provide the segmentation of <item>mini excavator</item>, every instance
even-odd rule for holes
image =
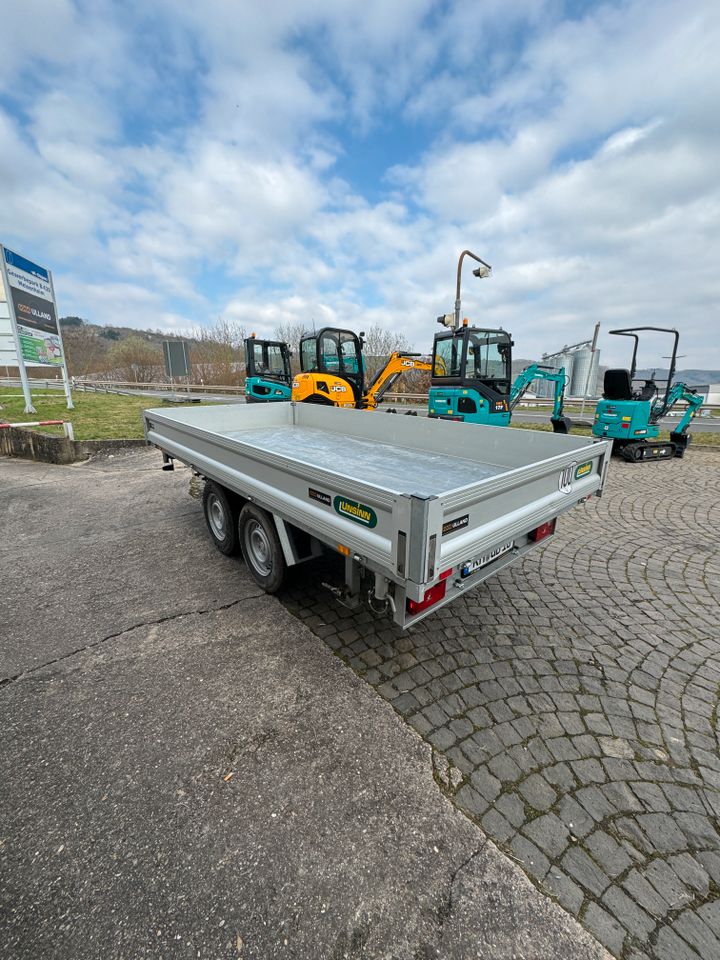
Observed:
[[[610,331],[611,335],[631,337],[634,341],[630,369],[609,369],[605,371],[603,397],[597,404],[592,431],[594,437],[613,440],[613,448],[627,461],[636,462],[683,457],[691,438],[688,427],[703,403],[703,398],[682,382],[673,382],[676,366],[679,332],[674,329],[652,327],[636,327]],[[637,356],[640,333],[655,332],[670,334],[674,338],[667,379],[657,378],[654,371],[649,379],[636,380]],[[671,432],[669,441],[659,441],[659,421],[680,401],[686,402],[686,410],[676,429]]]
[[[394,352],[367,384],[363,354],[364,332],[358,336],[350,330],[327,327],[303,337],[300,342],[300,372],[292,380],[292,401],[368,410],[374,410],[401,375],[411,370],[432,371],[431,363],[415,353]]]
[[[245,351],[246,378],[245,391],[247,403],[287,401],[291,400],[291,381],[290,350],[285,342],[257,339],[254,333],[244,341]]]
[[[570,433],[571,421],[562,413],[567,379],[564,368],[557,369],[538,364],[530,364],[511,382],[511,351],[513,344],[509,334],[500,329],[481,329],[464,324],[457,332],[436,334],[434,343],[432,384],[429,394],[428,417],[499,426],[509,425],[513,411],[534,381],[540,380],[552,383],[554,388],[554,404],[551,420],[554,433]]]

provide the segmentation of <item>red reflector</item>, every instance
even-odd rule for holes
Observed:
[[[541,525],[537,528],[529,533],[528,536],[531,541],[538,542],[554,533],[556,524],[556,520],[554,519]]]
[[[631,424],[627,422],[623,422],[622,424],[621,422],[621,428],[624,429],[629,429],[630,425]]]
[[[424,610],[438,602],[444,598],[446,591],[446,580],[442,580],[427,590],[422,601],[407,600],[407,609],[410,614],[416,614]]]
[[[448,569],[440,574],[440,579],[441,581],[446,579],[451,576],[453,567]]]

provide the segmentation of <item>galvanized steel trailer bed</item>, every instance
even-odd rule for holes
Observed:
[[[369,598],[374,607],[390,606],[395,622],[406,628],[516,560],[554,530],[555,518],[602,490],[611,452],[610,443],[582,437],[365,412],[309,404],[279,403],[270,405],[222,405],[191,409],[150,409],[143,412],[146,440],[163,451],[166,466],[179,459],[230,496],[235,513],[246,503],[260,509],[276,531],[284,562],[288,567],[321,553],[321,544],[345,555],[345,602],[358,603],[365,574],[375,575]]]

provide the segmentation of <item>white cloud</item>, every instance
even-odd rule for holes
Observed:
[[[437,315],[453,308],[456,254],[468,245],[494,264],[494,278],[479,285],[467,274],[462,301],[470,317],[512,329],[520,355],[528,356],[589,334],[594,323],[679,325],[688,363],[720,366],[720,345],[707,336],[719,292],[715,260],[720,236],[720,130],[720,79],[716,66],[720,13],[716,3],[696,1],[678,17],[673,2],[596,4],[576,19],[561,19],[552,0],[493,0],[474,9],[459,3],[314,0],[257,5],[211,0],[200,6],[95,4],[81,11],[66,0],[32,0],[30,12],[9,12],[0,41],[0,90],[5,93],[6,113],[0,112],[0,238],[53,263],[63,310],[111,322],[180,328],[224,314],[271,329],[280,322],[335,322],[360,328],[376,321],[402,329],[420,349],[430,346]],[[402,161],[382,175],[341,179],[347,150],[360,159],[388,136]],[[403,130],[424,152],[403,152]],[[35,70],[18,84],[19,71],[31,61]]]

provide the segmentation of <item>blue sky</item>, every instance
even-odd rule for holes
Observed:
[[[485,0],[477,4],[412,0],[326,0],[202,3],[29,0],[4,11],[0,49],[0,241],[53,269],[60,311],[103,322],[180,332],[224,318],[269,335],[279,324],[332,323],[361,329],[375,322],[404,331],[418,349],[430,348],[437,314],[452,310],[457,253],[468,246],[493,265],[493,278],[477,283],[467,271],[463,311],[475,321],[512,330],[518,356],[531,357],[587,337],[599,320],[605,360],[621,359],[606,331],[635,323],[679,327],[685,365],[719,367],[720,133],[720,6],[710,0],[562,4],[559,0]]]

